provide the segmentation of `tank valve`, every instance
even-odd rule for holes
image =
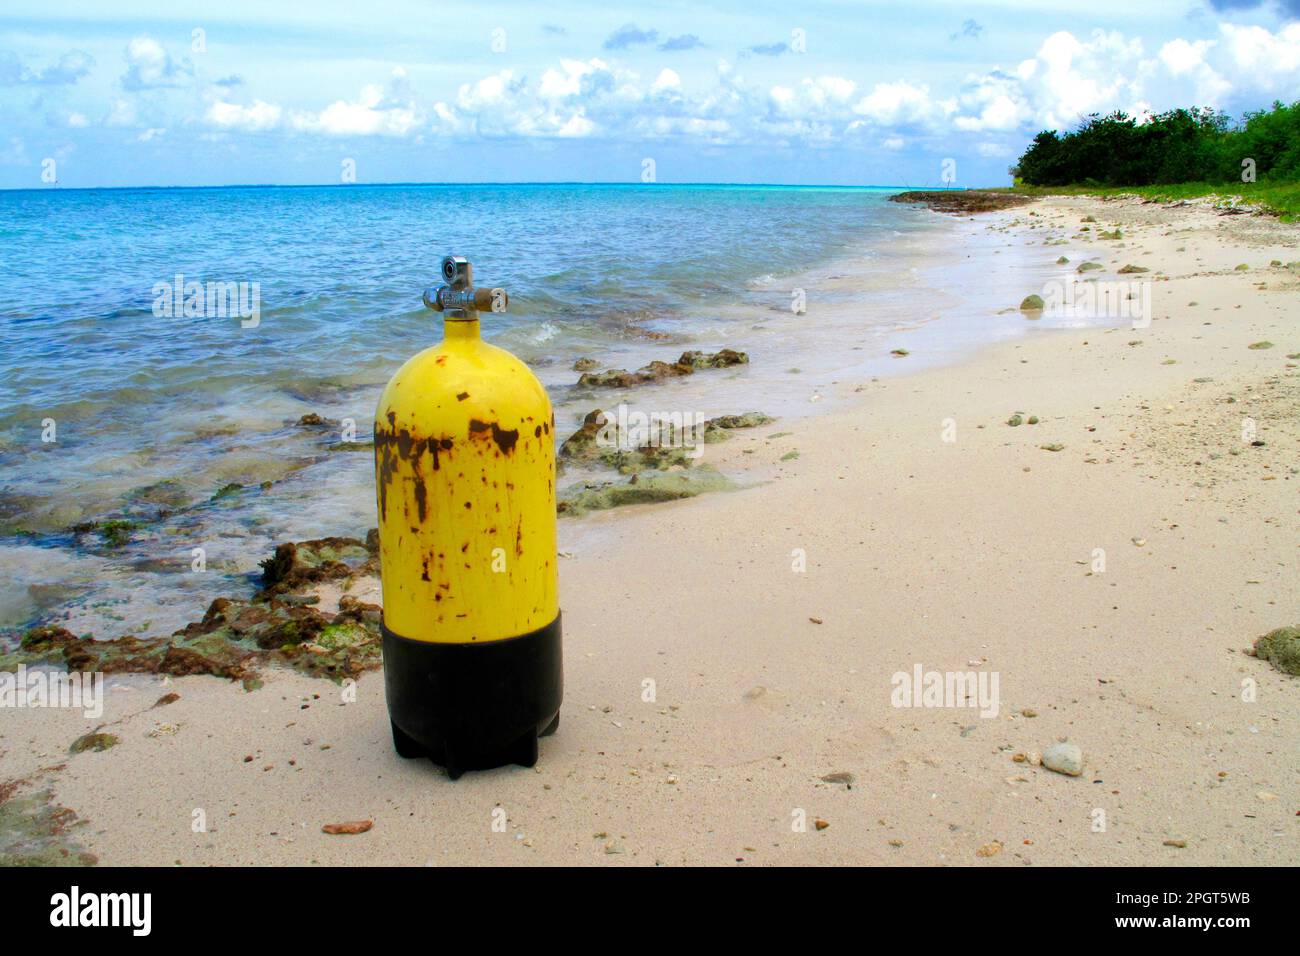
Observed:
[[[443,258],[441,270],[446,284],[426,289],[423,295],[423,303],[433,311],[443,312],[447,319],[475,319],[480,311],[503,313],[508,309],[509,296],[504,288],[473,288],[473,267],[465,257],[450,255]]]

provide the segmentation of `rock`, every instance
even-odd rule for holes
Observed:
[[[749,363],[748,354],[725,348],[715,353],[707,353],[700,351],[688,351],[683,353],[676,364],[689,366],[693,369],[716,368],[723,368],[741,364]]]
[[[558,455],[562,458],[573,459],[588,459],[594,457],[601,449],[597,442],[599,434],[607,425],[607,420],[602,410],[596,409],[588,413],[584,418],[582,426],[561,444]],[[608,430],[612,437],[616,437],[618,425],[608,422]]]
[[[1162,842],[1164,846],[1176,848],[1185,848],[1188,846],[1188,842],[1183,839],[1167,839]]]
[[[1023,312],[1039,312],[1043,311],[1045,304],[1043,299],[1040,295],[1032,294],[1025,297],[1021,302],[1018,309]]]
[[[844,786],[850,789],[855,779],[854,775],[850,772],[844,771],[839,771],[830,773],[824,775],[820,778],[822,782]]]
[[[1264,350],[1274,348],[1274,343],[1265,340],[1253,343],[1248,346],[1249,349],[1254,350]]]
[[[339,579],[366,569],[372,556],[365,543],[355,538],[330,537],[300,542],[289,542],[278,545],[273,556],[261,562],[263,590],[259,596],[303,589],[307,585],[326,580]]]
[[[1060,443],[1050,443],[1048,444],[1044,444],[1039,447],[1050,452],[1058,452],[1064,449],[1064,445]]]
[[[1042,765],[1048,769],[1059,773],[1071,776],[1078,776],[1082,774],[1084,763],[1084,756],[1081,750],[1077,745],[1070,743],[1057,743],[1045,749],[1042,754]]]
[[[828,821],[819,818],[814,820],[814,826],[817,831],[821,831],[827,829],[830,825]]]
[[[594,358],[587,357],[583,357],[576,360],[572,367],[574,371],[585,372],[595,370],[599,364]]]
[[[731,431],[739,429],[758,427],[775,422],[775,418],[756,411],[736,415],[727,415],[708,420],[705,424],[704,435],[704,441],[710,443],[725,440],[731,437]]]
[[[1068,264],[1070,260],[1065,256],[1061,256],[1056,260],[1056,264],[1061,265]]]
[[[155,505],[167,509],[177,509],[185,507],[189,503],[190,498],[183,488],[179,480],[173,478],[161,480],[152,484],[135,489],[128,493],[128,497],[131,501]]]
[[[1020,413],[1016,413],[1008,419],[1006,424],[1012,427],[1018,427],[1023,424],[1023,419]]]
[[[337,680],[356,676],[380,665],[380,608],[345,595],[340,601],[338,615],[330,616],[309,605],[311,595],[263,592],[253,599],[216,598],[202,618],[167,637],[140,638],[130,635],[100,642],[91,635],[77,636],[62,628],[49,626],[29,629],[15,649],[0,653],[0,670],[12,670],[20,664],[63,664],[71,671],[183,675],[206,674],[242,681],[249,691],[259,686],[256,667],[268,661],[282,662],[309,675]],[[303,542],[305,554],[320,555],[307,546],[321,542]],[[366,568],[374,559],[362,545]],[[306,573],[299,581],[310,581],[313,575]],[[164,697],[157,706],[171,701]]]
[[[99,732],[85,734],[73,742],[69,749],[71,754],[79,754],[90,750],[101,752],[115,746],[120,742],[119,738],[112,734]]]
[[[938,190],[910,190],[892,195],[889,201],[924,205],[932,211],[957,215],[967,215],[1010,208],[1034,201],[1033,197],[1014,193],[959,189]]]
[[[1077,267],[1076,272],[1083,273],[1104,269],[1104,266],[1100,263],[1093,261],[1086,261]]]
[[[362,820],[322,825],[322,832],[333,835],[361,834],[369,831],[373,826],[373,820]]]
[[[174,692],[170,692],[160,697],[153,706],[155,708],[172,704],[180,699],[180,695]]]
[[[688,498],[706,492],[728,490],[736,487],[732,481],[708,465],[699,465],[686,472],[658,473],[636,476],[626,483],[604,483],[571,489],[557,502],[557,513],[579,515],[592,510],[600,510],[633,504],[652,503]]]
[[[1123,275],[1145,273],[1150,271],[1148,268],[1130,264],[1118,269],[1118,274]]]
[[[626,388],[691,374],[698,369],[718,369],[748,363],[749,359],[746,353],[724,348],[715,353],[707,353],[700,351],[688,351],[683,353],[675,363],[654,361],[634,372],[620,369],[584,373],[576,384],[580,387],[603,387]]]
[[[1001,853],[1003,849],[1003,845],[998,840],[993,842],[983,845],[978,849],[976,855],[983,858],[989,858],[997,855]]]
[[[1276,629],[1258,638],[1253,645],[1255,656],[1269,662],[1278,670],[1294,676],[1300,676],[1300,627],[1290,626]]]
[[[129,519],[115,518],[98,522],[92,521],[78,524],[69,529],[73,534],[78,535],[97,533],[105,547],[111,549],[118,549],[131,541],[132,532],[141,526],[135,521]]]
[[[336,428],[340,423],[334,420],[325,418],[316,413],[309,413],[302,416],[296,424],[300,427],[321,428],[325,428],[329,429]]]

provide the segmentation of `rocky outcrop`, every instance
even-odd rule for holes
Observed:
[[[748,363],[749,359],[746,353],[725,348],[713,353],[694,351],[684,352],[675,363],[654,361],[635,371],[612,369],[601,372],[589,372],[582,375],[577,383],[578,387],[628,388],[692,374],[698,369],[718,369]]]

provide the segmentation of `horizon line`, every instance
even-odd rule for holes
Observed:
[[[1000,187],[940,185],[840,184],[826,183],[806,184],[750,182],[706,182],[654,183],[614,181],[576,181],[401,181],[366,183],[270,183],[114,186],[61,186],[57,183],[34,187],[0,187],[0,193],[35,192],[127,191],[164,190],[269,189],[281,188],[292,189],[338,188],[344,189],[423,186],[450,187],[521,186],[600,186],[623,187],[712,187],[812,189],[876,189],[956,191]]]

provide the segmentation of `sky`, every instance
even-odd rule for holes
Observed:
[[[1015,160],[1041,128],[1068,129],[1089,113],[1120,109],[1139,115],[1187,105],[1211,106],[1233,114],[1300,98],[1300,0],[1130,0],[872,3],[747,0],[702,9],[698,2],[484,2],[451,4],[393,0],[301,3],[5,0],[0,20],[0,188],[416,182],[712,182],[871,185],[1004,185]]]

